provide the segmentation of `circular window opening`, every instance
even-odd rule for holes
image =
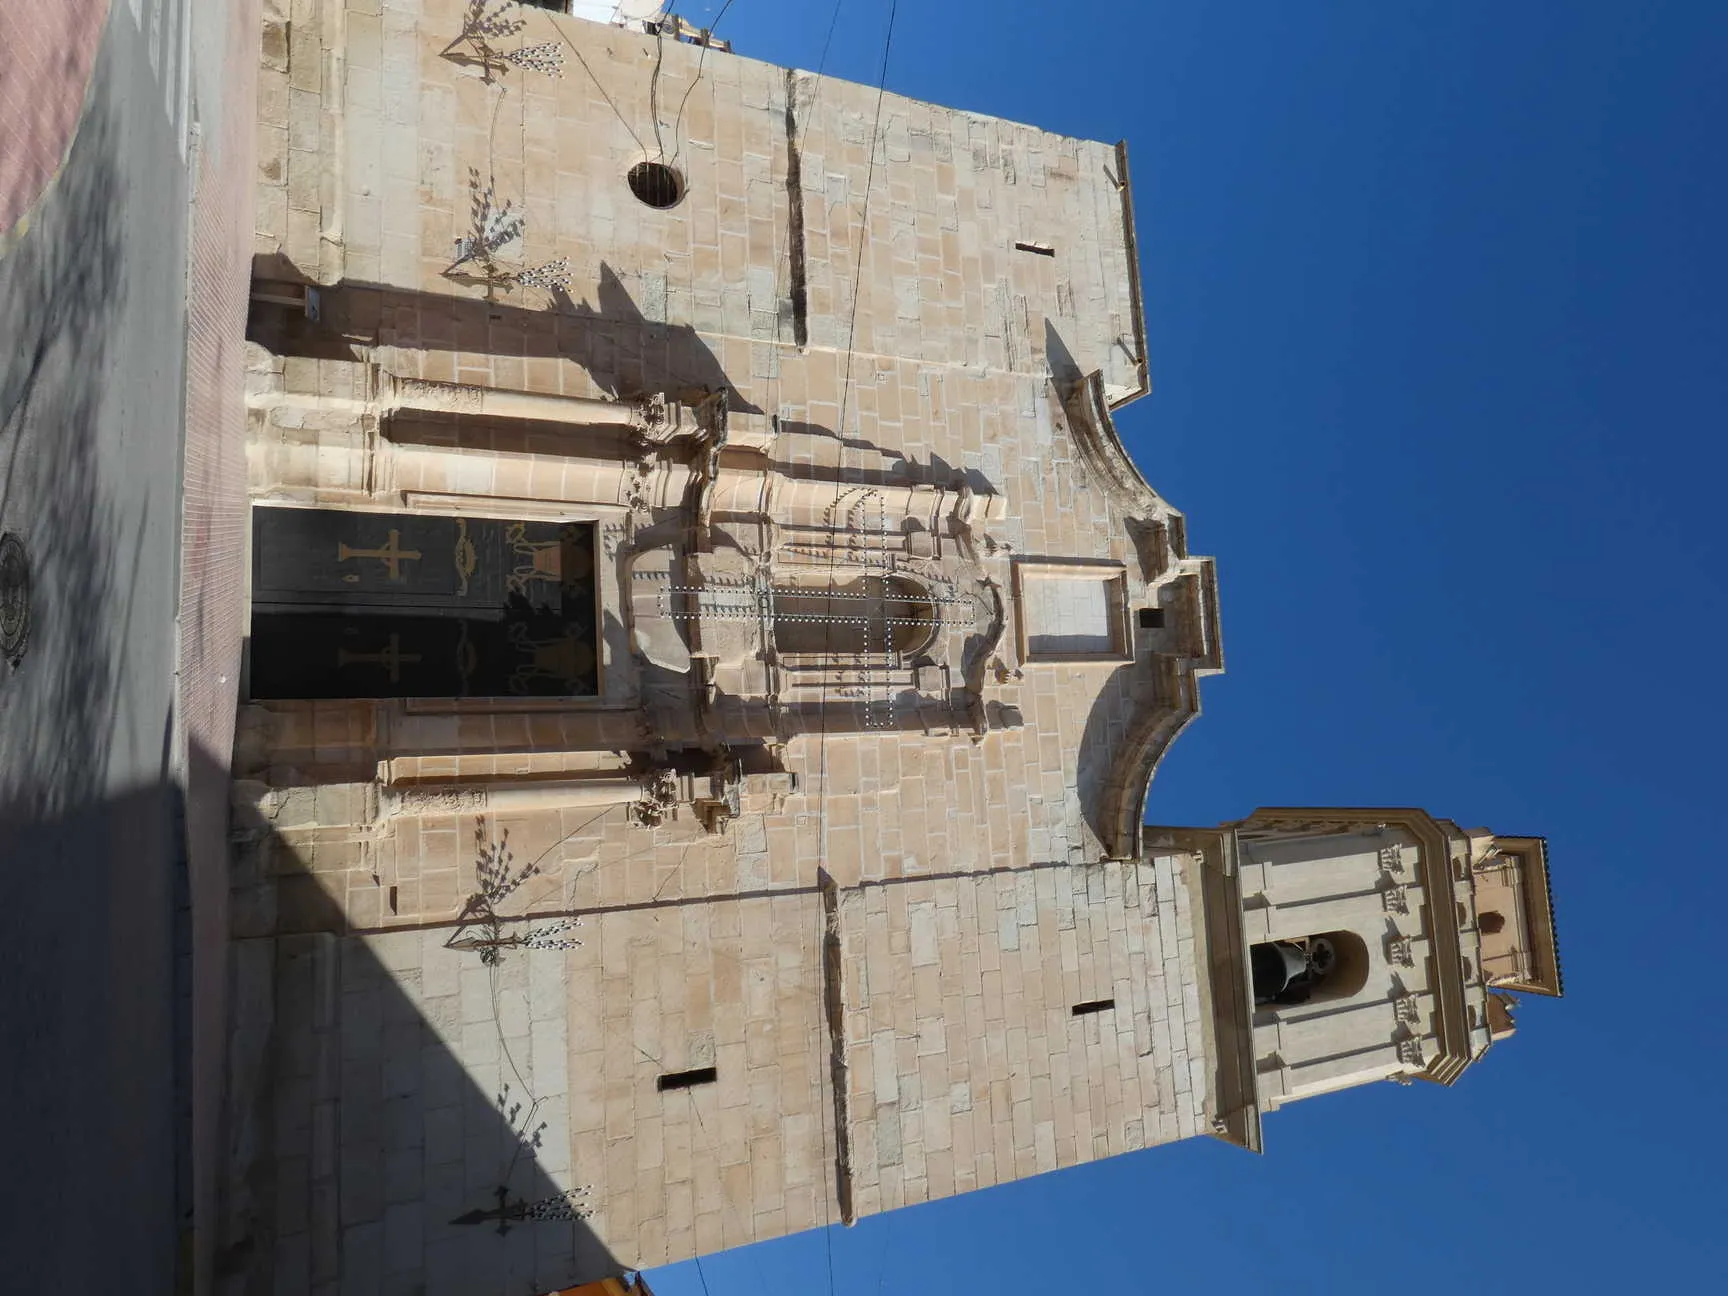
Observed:
[[[15,667],[21,664],[28,642],[31,625],[31,580],[28,556],[21,541],[13,533],[5,533],[0,539],[0,656]]]
[[[679,202],[684,192],[683,179],[677,171],[663,163],[644,161],[632,166],[627,174],[627,182],[634,196],[646,205],[660,209],[671,208]]]

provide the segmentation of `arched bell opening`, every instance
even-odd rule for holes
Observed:
[[[1370,965],[1367,943],[1355,932],[1335,931],[1297,939],[1265,942],[1250,947],[1250,965],[1256,1005],[1289,1005],[1350,998],[1366,986]]]

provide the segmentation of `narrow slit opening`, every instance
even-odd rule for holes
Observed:
[[[1056,254],[1053,246],[1045,243],[1024,241],[1016,241],[1014,247],[1018,250],[1044,256],[1052,257]]]
[[[1114,999],[1110,998],[1084,1002],[1074,1005],[1072,1009],[1072,1015],[1076,1017],[1098,1013],[1113,1009],[1114,1005]]]
[[[680,1072],[663,1074],[657,1078],[657,1089],[662,1092],[670,1090],[682,1089],[715,1082],[717,1078],[717,1069],[713,1066]]]

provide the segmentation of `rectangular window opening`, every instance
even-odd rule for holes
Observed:
[[[1098,1013],[1114,1009],[1114,998],[1104,999],[1084,1002],[1073,1006],[1071,1015],[1076,1017]]]
[[[1165,623],[1165,614],[1163,608],[1145,607],[1138,610],[1139,628],[1148,630],[1162,628]]]
[[[712,1066],[679,1072],[663,1074],[657,1078],[657,1089],[662,1092],[671,1090],[682,1089],[715,1082],[717,1078],[717,1069]]]
[[[1016,241],[1014,246],[1017,250],[1054,258],[1055,250],[1053,246],[1039,242]]]

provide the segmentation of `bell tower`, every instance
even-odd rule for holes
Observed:
[[[1557,996],[1562,993],[1543,838],[1499,836],[1408,809],[1265,809],[1223,830],[1221,845],[1240,887],[1245,1005],[1251,1013],[1253,1090],[1261,1113],[1309,1096],[1373,1081],[1422,1079],[1449,1085],[1511,1029],[1515,1002],[1508,992]]]
[[[1214,1133],[1259,1151],[1261,1115],[1295,1100],[1380,1080],[1452,1083],[1513,1029],[1516,994],[1560,995],[1562,987],[1548,881],[1547,842],[1537,836],[1505,836],[1408,809],[1265,809],[1219,829],[1146,829],[1148,843],[1196,858],[1209,887],[1210,973],[1222,1065]]]

